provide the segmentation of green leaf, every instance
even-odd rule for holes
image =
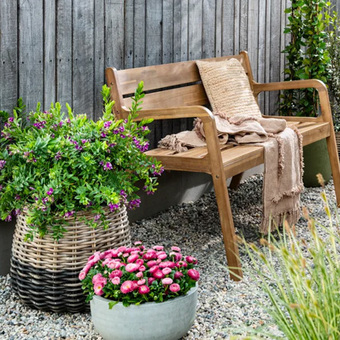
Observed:
[[[117,301],[110,301],[109,304],[109,309],[111,309],[119,302]]]

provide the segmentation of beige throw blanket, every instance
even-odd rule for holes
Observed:
[[[273,227],[282,224],[284,218],[291,224],[295,224],[298,220],[300,216],[300,194],[303,189],[302,175],[303,171],[302,144],[302,138],[297,129],[286,128],[286,121],[282,119],[250,117],[248,116],[236,116],[228,118],[222,117],[215,115],[215,120],[220,142],[224,144],[231,140],[239,144],[255,143],[264,147],[264,173],[263,196],[263,217],[260,231],[266,234],[269,230],[269,226]],[[174,151],[174,153],[186,151],[189,148],[206,146],[205,137],[202,122],[197,118],[193,131],[185,131],[180,133],[167,136],[159,142],[159,147],[169,149]]]

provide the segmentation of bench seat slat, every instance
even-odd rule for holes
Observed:
[[[200,147],[191,149],[185,152],[175,154],[172,150],[161,149],[159,148],[148,151],[147,154],[156,158],[161,161],[165,168],[169,170],[200,171],[210,173],[209,167],[208,152],[206,147]],[[262,146],[248,145],[233,146],[229,144],[226,145],[221,145],[221,152],[222,160],[225,171],[226,177],[231,177],[250,168],[264,163],[263,152]],[[296,125],[303,136],[303,145],[307,145],[330,135],[330,128],[329,123],[317,123],[296,122],[287,125]]]

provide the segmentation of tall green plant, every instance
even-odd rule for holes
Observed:
[[[289,14],[288,18],[289,22],[283,33],[291,34],[291,41],[282,52],[286,54],[287,66],[284,72],[286,80],[318,79],[328,84],[330,77],[330,65],[331,61],[326,43],[328,39],[328,33],[331,23],[331,18],[329,14],[331,2],[323,0],[292,0],[292,6],[284,11]],[[316,116],[318,112],[318,98],[315,90],[310,88],[303,90],[284,91],[281,96],[280,111],[281,115]]]
[[[328,83],[329,87],[331,105],[332,107],[333,119],[334,127],[335,131],[340,131],[340,67],[340,19],[337,13],[333,12],[330,16],[331,24],[331,28],[329,31],[329,38],[327,43],[327,47],[331,61],[330,66],[330,78]]]
[[[304,215],[308,222],[309,233],[308,240],[302,239],[297,236],[295,230],[286,224],[281,237],[277,240],[271,235],[261,241],[263,248],[259,248],[254,244],[248,244],[243,240],[247,252],[251,260],[254,273],[253,277],[266,293],[271,303],[268,311],[287,340],[298,340],[340,339],[340,256],[339,217],[336,213],[336,226],[334,222],[324,190],[321,195],[326,213],[329,219],[329,226],[323,226],[305,211]],[[270,339],[283,338],[271,334]]]

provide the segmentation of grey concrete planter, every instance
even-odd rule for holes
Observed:
[[[6,275],[9,273],[10,267],[10,263],[11,251],[13,236],[15,228],[15,220],[10,222],[5,222],[1,220],[0,221],[0,275]]]
[[[95,328],[104,339],[111,340],[177,340],[186,334],[189,330],[194,322],[197,302],[197,286],[189,291],[187,295],[183,296],[161,303],[153,303],[153,302],[142,304],[138,306],[132,305],[125,307],[120,303],[116,304],[110,311],[108,304],[109,300],[95,295],[91,302],[91,310],[92,320]]]

